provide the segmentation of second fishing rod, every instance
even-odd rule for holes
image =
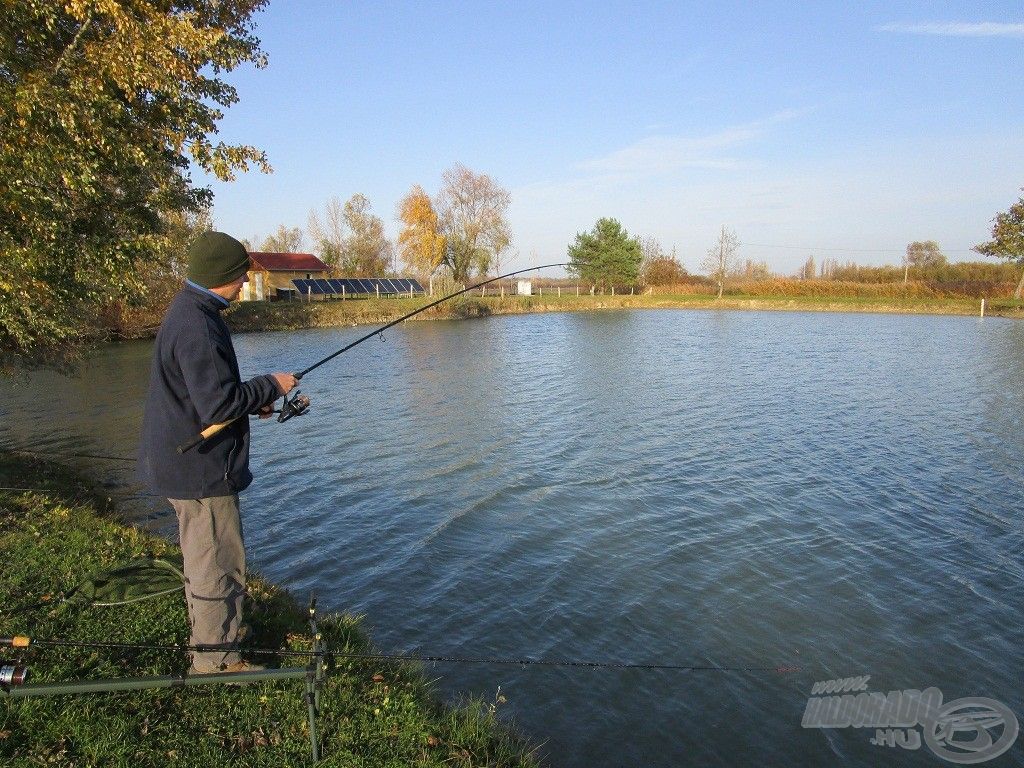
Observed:
[[[388,329],[414,316],[453,298],[495,282],[521,274],[548,268],[567,266],[566,262],[530,267],[514,271],[481,281],[460,290],[453,292],[401,316],[360,337],[301,371],[292,374],[298,381],[312,371],[362,343],[382,333]],[[290,398],[285,396],[277,421],[283,422],[295,416],[303,415],[310,408],[310,399],[298,391]],[[186,453],[214,436],[243,416],[238,417],[208,426],[192,439],[178,446],[176,450],[180,454]]]

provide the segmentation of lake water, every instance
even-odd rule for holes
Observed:
[[[251,564],[301,596],[315,588],[324,607],[363,614],[380,648],[426,654],[768,668],[748,671],[688,671],[439,664],[427,669],[444,692],[508,697],[502,708],[556,766],[943,765],[931,750],[871,745],[874,728],[804,729],[800,723],[814,682],[870,674],[869,691],[939,688],[946,699],[993,698],[1024,719],[1024,475],[1024,324],[953,317],[652,310],[540,315],[408,324],[362,345],[312,374],[301,388],[313,398],[312,414],[285,424],[253,423],[253,485],[242,498]],[[0,442],[43,449],[133,454],[151,346],[140,343],[102,349],[77,381],[42,373],[4,387]],[[237,336],[236,349],[247,374],[304,367],[365,331],[365,327]],[[170,509],[154,499],[140,499],[131,509],[159,529],[169,530]],[[86,461],[117,491],[128,487],[130,466]],[[989,766],[1024,765],[1024,738]]]

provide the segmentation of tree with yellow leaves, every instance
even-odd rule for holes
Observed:
[[[163,257],[176,243],[167,226],[168,214],[202,211],[210,203],[210,190],[194,186],[188,174],[191,164],[225,181],[252,165],[269,172],[266,155],[253,147],[229,145],[212,140],[224,108],[239,100],[235,89],[222,80],[222,74],[248,62],[260,68],[267,63],[251,27],[251,17],[267,0],[0,0],[0,262],[0,369],[63,363],[96,326],[96,313],[111,297],[143,294],[142,267]]]
[[[401,257],[410,270],[428,276],[432,275],[442,263],[445,250],[445,236],[439,232],[439,219],[430,198],[419,185],[414,185],[410,191],[399,203],[399,220],[403,223],[398,239],[398,246]]]

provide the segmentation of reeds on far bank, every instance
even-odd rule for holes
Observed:
[[[716,298],[716,291],[705,285],[685,285],[648,288],[643,294],[576,294],[563,290],[561,296],[547,292],[542,296],[483,296],[460,297],[416,316],[414,320],[463,319],[512,314],[654,308],[864,312],[875,313],[973,315],[980,311],[980,298],[942,296],[917,283],[905,288],[900,284],[852,284],[844,291],[835,288],[833,281],[802,281],[781,279],[734,285],[727,289],[722,299]],[[226,316],[234,332],[277,331],[387,323],[429,302],[430,298],[400,299],[361,299],[303,302],[250,302],[234,307]],[[1005,298],[993,298],[987,301],[986,314],[1024,318],[1024,303]]]

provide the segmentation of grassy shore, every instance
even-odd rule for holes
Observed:
[[[634,308],[689,308],[710,309],[964,315],[979,315],[980,300],[957,298],[884,298],[862,297],[773,297],[742,295],[727,295],[721,299],[705,294],[659,294],[655,295],[554,296],[459,297],[421,314],[415,319],[456,319],[496,315]],[[404,299],[358,299],[339,301],[241,303],[229,312],[229,321],[233,329],[239,332],[301,329],[387,322],[428,303],[429,299]],[[987,302],[985,315],[1024,318],[1024,303],[1006,299],[998,299]]]
[[[7,766],[226,766],[301,766],[311,764],[303,681],[289,681],[234,688],[223,686],[14,700],[0,697],[0,764]],[[30,634],[36,637],[163,645],[187,643],[186,609],[181,593],[124,606],[83,608],[60,604],[57,598],[96,570],[144,555],[177,552],[173,544],[117,522],[113,506],[77,475],[56,464],[0,452],[0,487],[44,489],[38,491],[0,490],[0,546],[4,563],[0,573],[0,635]],[[457,708],[440,705],[421,670],[410,664],[331,657],[318,724],[322,740],[322,766],[536,766],[532,752],[497,719],[498,701],[467,701]],[[36,648],[26,655],[35,682],[182,673],[189,664],[183,652]],[[251,577],[247,619],[254,628],[253,646],[297,650],[311,647],[306,612],[287,593],[257,577]],[[327,647],[357,653],[373,651],[357,616],[325,616],[320,625]],[[303,661],[283,656],[280,666],[302,665]],[[0,650],[0,657],[10,662],[14,653]]]

